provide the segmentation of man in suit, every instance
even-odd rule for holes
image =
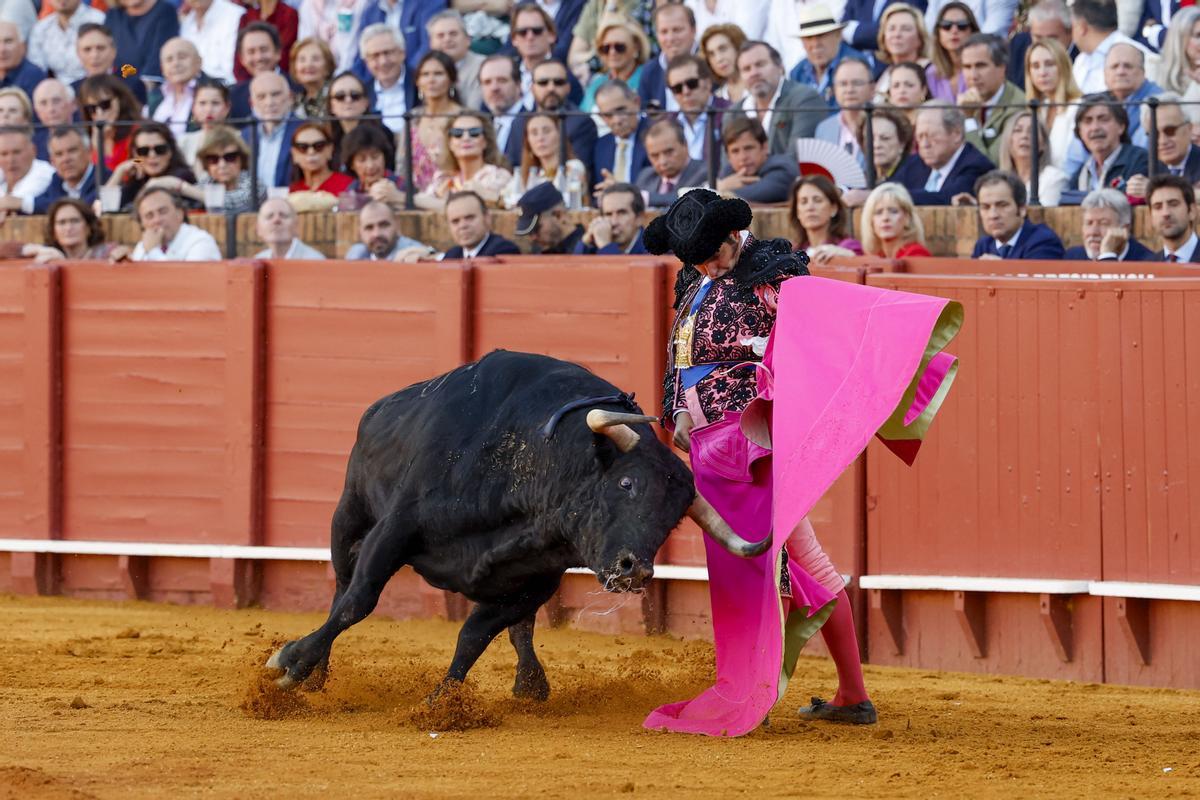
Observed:
[[[511,50],[519,55],[518,63],[520,68],[523,106],[531,108],[534,101],[534,69],[544,61],[553,59],[565,64],[565,59],[555,55],[558,51],[557,42],[560,29],[545,8],[533,0],[517,3],[511,14]],[[567,76],[569,92],[567,96],[574,104],[583,100],[583,89],[573,74],[568,71]],[[564,37],[569,41],[569,31]],[[569,4],[564,0],[563,5]]]
[[[653,13],[653,23],[656,39],[661,49],[660,55],[644,64],[639,80],[638,91],[644,109],[661,109],[673,112],[680,110],[676,99],[668,90],[666,72],[672,58],[695,52],[697,40],[696,20],[693,10],[683,3],[659,3]]]
[[[1111,189],[1097,189],[1087,195],[1081,204],[1083,245],[1071,247],[1065,253],[1065,260],[1118,261],[1157,261],[1159,256],[1131,236],[1132,209],[1124,193]]]
[[[397,28],[404,38],[406,57],[406,71],[415,72],[417,64],[430,47],[430,38],[427,25],[435,15],[446,10],[446,0],[406,0],[398,4],[395,0],[372,0],[366,4],[358,23],[360,34],[373,24],[385,23]],[[356,73],[366,66],[361,51],[353,64]],[[391,21],[397,5],[399,9],[398,19]]]
[[[640,114],[640,97],[623,81],[617,79],[606,82],[598,89],[595,98],[596,108],[603,121],[609,126],[610,132],[596,140],[590,174],[595,182],[592,196],[597,197],[609,186],[620,183],[632,183],[649,162],[642,140],[642,133],[646,123]]]
[[[561,193],[549,181],[538,185],[527,191],[518,201],[521,212],[515,227],[516,233],[529,239],[534,254],[572,255],[585,232],[582,225],[571,226]]]
[[[52,130],[48,143],[49,159],[55,173],[46,190],[34,199],[33,214],[45,214],[52,203],[63,197],[73,197],[91,205],[97,195],[95,171],[90,158],[90,145],[87,133],[82,128],[59,127]]]
[[[865,53],[874,52],[877,46],[879,20],[884,10],[893,3],[900,0],[847,0],[841,19],[847,24],[843,31],[843,38],[853,47]],[[926,0],[909,0],[909,4],[923,13],[927,6]]]
[[[230,87],[230,118],[243,119],[251,116],[250,88],[253,77],[266,73],[283,74],[292,89],[291,79],[280,71],[280,62],[282,54],[279,34],[273,25],[265,22],[252,22],[239,31],[236,46],[237,59],[250,75],[249,79],[239,82]]]
[[[466,108],[478,108],[482,100],[482,92],[480,82],[480,69],[486,57],[470,50],[471,38],[467,32],[462,15],[454,9],[445,9],[432,16],[426,24],[427,32],[431,49],[446,53],[455,63],[457,74],[456,86],[460,101]]]
[[[46,72],[29,61],[26,57],[26,47],[17,25],[11,22],[0,22],[0,89],[14,86],[22,89],[30,97],[38,84],[47,77]]]
[[[446,219],[452,237],[456,243],[443,256],[444,260],[468,259],[483,256],[519,254],[520,250],[516,244],[492,231],[492,218],[484,200],[476,193],[470,190],[455,192],[448,196],[445,206]]]
[[[293,132],[302,122],[291,114],[292,96],[288,82],[282,75],[275,72],[263,72],[250,80],[252,113],[257,120],[258,136],[258,154],[256,166],[259,185],[269,187],[287,187],[291,181],[291,150],[290,143]],[[243,130],[243,136],[250,142],[253,128],[248,127]]]
[[[828,114],[828,106],[814,88],[785,79],[782,61],[778,51],[762,41],[747,41],[739,52],[737,64],[747,91],[740,107],[731,108],[730,116],[748,116],[758,119],[767,133],[771,154],[792,153],[795,139],[813,137],[817,126]]]
[[[967,140],[973,144],[994,163],[998,161],[1000,136],[1008,119],[1022,111],[1021,107],[1026,101],[1024,93],[1016,86],[1006,80],[1008,46],[1005,40],[993,34],[977,33],[968,38],[961,51],[963,73],[968,89],[959,96],[957,101],[967,120],[968,133]]]
[[[1200,181],[1200,149],[1194,146],[1191,140],[1193,125],[1182,110],[1180,96],[1172,92],[1164,92],[1160,97],[1157,114],[1158,136],[1158,172],[1182,176],[1194,185]],[[1149,179],[1144,175],[1136,175],[1127,180],[1126,193],[1132,197],[1144,198]],[[1150,110],[1148,106],[1141,108],[1142,128],[1148,131],[1150,124]]]
[[[840,110],[821,122],[815,130],[815,138],[830,142],[854,156],[861,166],[865,167],[865,157],[858,139],[858,132],[865,114],[860,107],[870,100],[876,90],[870,67],[863,59],[848,56],[840,61],[834,74],[834,95]]]
[[[1194,224],[1195,198],[1192,184],[1180,176],[1168,175],[1157,175],[1150,179],[1147,191],[1147,204],[1149,208],[1151,227],[1161,239],[1163,246],[1156,259],[1163,262],[1188,264],[1200,263],[1200,246]]]
[[[719,140],[724,111],[730,107],[728,101],[714,96],[711,72],[703,59],[691,54],[674,57],[668,64],[667,73],[668,89],[681,109],[675,116],[685,130],[690,157],[708,164],[712,149],[714,134]]]
[[[1128,116],[1123,104],[1105,93],[1084,96],[1081,101],[1075,123],[1076,136],[1083,144],[1089,155],[1084,164],[1073,173],[1060,199],[1060,205],[1078,204],[1087,193],[1097,188],[1113,188],[1125,191],[1132,177],[1148,174],[1148,154],[1145,150],[1130,143],[1128,131]]]
[[[569,100],[570,87],[568,70],[562,62],[551,59],[538,63],[533,71],[533,90],[534,106],[524,111],[564,112],[563,126],[575,157],[586,165],[592,162],[598,132],[595,123],[589,115],[580,113],[579,106]],[[505,150],[505,154],[514,166],[520,165],[525,127],[525,116],[518,116],[513,123]]]
[[[35,130],[34,138],[38,151],[38,157],[47,160],[49,156],[47,147],[50,131],[58,126],[70,124],[78,112],[78,107],[75,96],[64,83],[55,78],[47,78],[38,84],[31,98],[37,122],[42,126]]]
[[[363,29],[360,35],[360,52],[370,76],[368,87],[372,97],[372,105],[381,115],[383,125],[396,134],[401,134],[405,128],[403,115],[414,108],[417,102],[416,94],[410,71],[406,68],[405,51],[405,41],[399,30],[385,23],[377,23]]]
[[[977,179],[993,169],[994,165],[977,149],[965,140],[963,114],[954,107],[938,100],[924,103],[917,115],[915,139],[917,143],[917,153],[907,156],[890,179],[905,186],[909,191],[916,205],[951,205],[953,199],[962,194],[972,195]]]
[[[732,193],[753,204],[782,203],[788,199],[791,185],[798,176],[796,157],[789,155],[770,155],[765,132],[757,120],[739,116],[724,127],[723,138],[727,162],[717,183],[717,191],[724,193]]]
[[[1027,219],[1026,192],[1023,181],[1012,173],[994,169],[976,181],[975,191],[978,201],[980,222],[986,234],[977,241],[972,254],[973,259],[990,259],[1019,260],[1034,259],[1057,260],[1064,256],[1064,247],[1058,236],[1046,225],[1033,223]]]
[[[646,151],[651,164],[639,174],[635,183],[642,193],[647,208],[667,208],[677,199],[679,189],[704,185],[709,177],[706,165],[689,157],[685,135],[677,120],[662,117],[647,128],[643,137]]]
[[[1174,15],[1179,13],[1182,8],[1194,4],[1189,0],[1144,0],[1141,17],[1139,21],[1135,39],[1156,52],[1160,52],[1165,44],[1167,29]]]
[[[516,138],[515,148],[518,154],[515,161],[510,157],[513,150],[513,131],[518,115],[521,111],[520,71],[515,60],[506,55],[498,53],[486,57],[480,67],[479,77],[483,100],[483,109],[491,114],[496,135],[497,148],[506,155],[514,168],[520,164],[520,136]]]
[[[638,255],[647,253],[643,240],[643,218],[645,206],[641,191],[629,183],[618,183],[610,186],[601,194],[599,202],[600,214],[592,220],[574,251],[575,255]]]

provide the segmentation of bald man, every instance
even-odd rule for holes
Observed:
[[[282,198],[269,198],[259,208],[256,225],[257,235],[267,248],[255,254],[255,258],[264,259],[295,260],[325,260],[325,255],[297,239],[298,214],[287,200]]]
[[[159,89],[152,96],[150,102],[150,115],[153,120],[169,124],[177,140],[186,132],[198,79],[202,77],[200,53],[194,44],[180,35],[168,40],[160,49],[160,63],[164,79]]]
[[[49,160],[48,142],[50,129],[69,124],[72,120],[77,108],[75,96],[64,83],[55,78],[47,78],[38,84],[32,96],[33,107],[38,122],[42,127],[35,130],[34,141],[38,151],[38,159]]]
[[[250,80],[250,104],[253,115],[258,121],[258,153],[257,168],[260,185],[271,187],[287,187],[290,183],[291,160],[290,155],[290,141],[292,134],[302,121],[291,114],[292,95],[289,83],[285,77],[275,72],[262,72]],[[251,129],[247,128],[243,133],[248,143],[251,139]]]
[[[46,73],[27,59],[25,41],[18,26],[11,22],[0,22],[0,88],[15,86],[25,91],[30,97],[38,84],[47,77]]]

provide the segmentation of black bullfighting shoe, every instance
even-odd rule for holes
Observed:
[[[867,700],[854,705],[846,706],[835,706],[818,697],[811,697],[811,705],[801,707],[798,711],[800,718],[808,720],[817,720],[860,725],[877,723],[876,709],[871,701]]]

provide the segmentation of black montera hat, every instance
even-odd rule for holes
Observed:
[[[666,212],[651,222],[644,233],[644,244],[652,255],[672,252],[686,265],[700,264],[712,257],[732,232],[749,228],[753,215],[748,204],[740,198],[726,199],[708,189],[694,189],[679,197]]]

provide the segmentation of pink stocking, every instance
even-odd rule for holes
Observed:
[[[843,588],[837,596],[837,604],[833,613],[821,629],[823,639],[836,667],[839,683],[838,691],[831,703],[837,706],[853,705],[869,699],[864,683],[860,654],[850,602],[846,592]]]

